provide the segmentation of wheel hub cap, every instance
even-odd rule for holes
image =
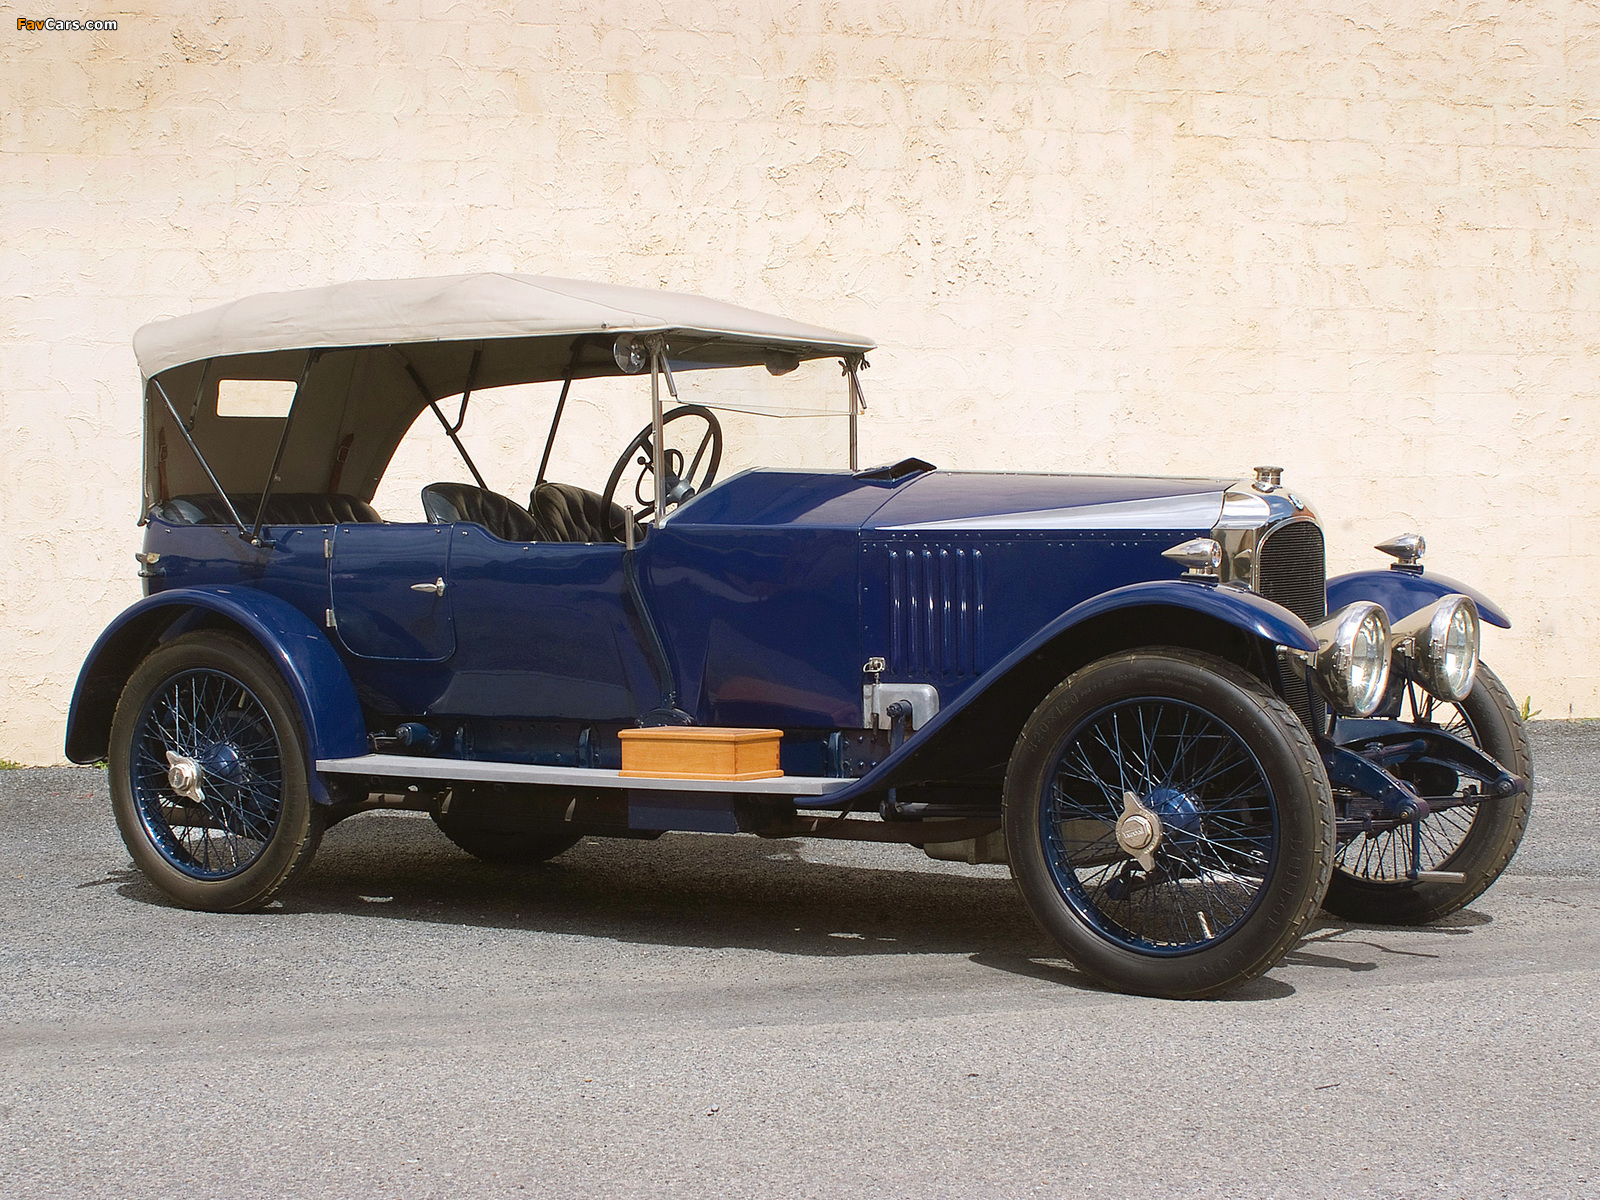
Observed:
[[[197,803],[204,803],[201,766],[192,758],[169,751],[165,754],[168,762],[168,783],[173,792]]]
[[[1147,873],[1154,869],[1154,852],[1160,845],[1163,832],[1161,818],[1152,810],[1145,807],[1134,792],[1127,790],[1124,794],[1124,810],[1116,825],[1116,838],[1121,849],[1136,860]]]
[[[241,771],[242,763],[240,754],[236,747],[227,742],[220,742],[210,748],[204,756],[203,766],[206,771],[229,780],[236,780]]]

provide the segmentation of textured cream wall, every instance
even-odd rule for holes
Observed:
[[[1600,7],[1577,3],[1042,3],[1037,0],[736,3],[461,3],[208,3],[137,13],[86,8],[119,22],[114,34],[0,32],[0,539],[0,758],[55,761],[79,659],[105,622],[136,596],[138,385],[128,338],[139,323],[250,293],[347,279],[509,268],[692,290],[876,335],[864,458],[916,452],[942,465],[1235,474],[1274,461],[1326,516],[1333,568],[1380,563],[1370,543],[1413,526],[1426,533],[1435,568],[1476,582],[1512,611],[1515,631],[1489,631],[1488,660],[1547,716],[1600,715],[1600,621],[1596,621],[1600,331]],[[525,479],[515,424],[500,421],[497,464]],[[630,432],[643,410],[593,420]]]

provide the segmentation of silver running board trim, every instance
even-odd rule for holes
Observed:
[[[448,759],[386,754],[371,754],[349,758],[316,760],[316,770],[328,774],[358,774],[411,779],[431,779],[464,782],[520,783],[552,786],[645,791],[708,793],[767,796],[821,796],[856,785],[860,780],[789,776],[761,780],[731,781],[622,776],[619,771],[594,768],[540,766],[517,763]]]

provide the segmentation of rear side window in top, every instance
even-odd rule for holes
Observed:
[[[297,386],[294,380],[224,378],[218,381],[216,412],[219,417],[274,418],[281,419],[287,417]]]

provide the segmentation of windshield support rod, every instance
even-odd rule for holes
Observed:
[[[188,446],[226,506],[242,536],[245,531],[243,522],[232,502],[195,441],[189,430],[185,425],[173,402],[158,378],[152,377],[150,381],[155,386]]]
[[[252,545],[261,545],[260,536],[269,499],[282,461],[303,390],[314,364],[320,358],[321,350],[309,350],[287,414],[275,455],[261,494],[254,525],[248,537]]]
[[[652,457],[652,469],[654,489],[654,523],[658,528],[664,525],[666,518],[666,503],[663,408],[660,392],[661,363],[664,357],[663,348],[658,340],[651,347]]]
[[[845,356],[841,363],[848,380],[849,403],[848,458],[849,471],[858,471],[858,415],[867,409],[859,378],[859,370],[869,365],[862,354],[854,354]]]
[[[650,339],[651,359],[652,438],[652,472],[654,476],[654,525],[659,528],[667,521],[666,507],[668,490],[666,482],[663,404],[660,391],[660,381],[664,373],[669,393],[675,401],[679,396],[666,354],[667,347],[665,338]]]

